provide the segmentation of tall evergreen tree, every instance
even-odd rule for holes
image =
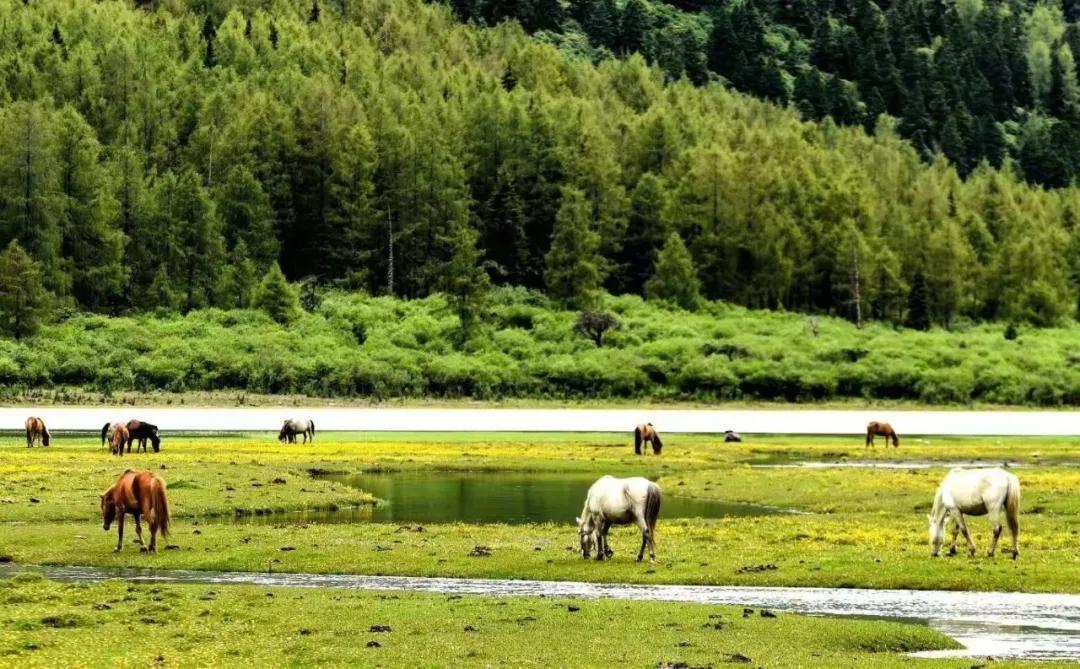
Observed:
[[[602,266],[603,260],[599,253],[600,236],[590,228],[592,208],[584,193],[577,189],[567,187],[562,191],[562,202],[557,216],[550,249],[547,254],[545,276],[549,294],[570,309],[587,309],[595,303],[603,275]]]
[[[37,332],[48,311],[48,295],[43,285],[39,272],[32,259],[14,239],[0,254],[0,333],[18,339],[29,336]]]
[[[298,296],[296,290],[288,284],[278,263],[274,262],[264,276],[255,295],[255,306],[268,314],[273,320],[283,323],[287,323],[296,319],[301,312]]]
[[[922,271],[918,271],[914,276],[907,300],[907,322],[908,326],[918,330],[927,330],[930,326],[929,298],[926,278]]]
[[[697,308],[700,302],[700,281],[696,273],[692,259],[681,237],[675,232],[671,232],[666,239],[664,246],[657,257],[654,276],[647,282],[646,291],[649,298],[669,301],[685,309],[692,310]]]

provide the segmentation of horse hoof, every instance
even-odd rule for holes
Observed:
[[[122,551],[122,547],[117,546],[119,547],[114,548],[114,553],[118,553]]]
[[[144,546],[140,546],[140,551],[141,553],[145,553],[149,551],[149,549],[148,548]]]

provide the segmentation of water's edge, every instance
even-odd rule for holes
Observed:
[[[247,584],[277,587],[330,588],[410,591],[465,595],[600,598],[756,606],[804,614],[863,617],[922,622],[964,644],[963,651],[939,651],[921,655],[1067,660],[1080,660],[1080,595],[1058,594],[723,586],[640,585],[554,581],[280,573],[218,572],[183,570],[113,569],[0,564],[0,578],[35,571],[55,580],[74,582],[98,582],[110,579],[158,583]]]

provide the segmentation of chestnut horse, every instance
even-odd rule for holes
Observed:
[[[892,441],[894,447],[899,447],[899,440],[895,431],[889,423],[872,421],[867,425],[866,438],[866,446],[870,447],[874,445],[874,436],[883,436]]]
[[[40,439],[41,445],[45,447],[49,446],[51,436],[43,420],[39,417],[27,417],[25,424],[27,447],[32,447],[35,441]]]
[[[634,430],[635,448],[635,453],[642,456],[642,442],[649,442],[655,455],[661,454],[662,444],[661,438],[651,423],[637,425]]]
[[[169,534],[170,519],[164,479],[149,471],[136,471],[128,469],[124,472],[115,484],[101,495],[101,506],[104,530],[108,531],[113,520],[118,520],[118,542],[115,551],[120,552],[123,546],[124,518],[126,514],[131,514],[134,518],[138,542],[142,546],[141,551],[156,552],[156,538],[159,531],[164,538]],[[151,535],[149,548],[143,544],[140,515],[144,515],[148,521]]]
[[[130,453],[132,442],[138,440],[138,446],[135,451],[147,452],[147,438],[151,441],[154,452],[156,453],[160,451],[160,439],[158,426],[135,419],[131,419],[126,425],[129,434],[127,442],[127,452]]]
[[[103,447],[108,439],[110,446],[110,450],[112,454],[122,456],[125,445],[129,443],[130,435],[126,425],[122,423],[106,423],[103,427],[101,433]]]

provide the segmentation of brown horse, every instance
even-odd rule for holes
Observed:
[[[866,446],[870,447],[874,445],[874,436],[883,436],[892,441],[894,447],[899,447],[899,440],[897,434],[890,424],[881,422],[872,421],[867,425],[866,438]]]
[[[136,419],[132,419],[126,425],[129,435],[127,441],[127,453],[131,452],[132,441],[138,440],[138,446],[135,451],[147,452],[147,438],[151,441],[155,453],[160,452],[160,439],[158,426],[143,422]]]
[[[122,551],[125,514],[131,514],[134,518],[138,542],[142,546],[141,551],[156,552],[156,538],[159,531],[163,537],[168,537],[170,521],[165,481],[150,471],[136,471],[128,469],[124,473],[115,484],[101,495],[101,506],[104,530],[108,531],[113,520],[118,520],[118,541],[116,551]],[[150,544],[147,548],[143,543],[140,515],[144,515],[148,522],[151,534]]]
[[[642,442],[649,442],[655,455],[660,455],[663,445],[660,436],[651,423],[636,425],[634,432],[634,437],[635,453],[642,456]]]
[[[123,455],[125,445],[129,445],[130,439],[130,434],[125,424],[121,423],[106,423],[103,427],[101,433],[102,443],[103,447],[108,439],[110,450],[113,455]]]
[[[39,417],[28,417],[25,423],[26,439],[28,448],[33,446],[34,442],[39,439],[43,447],[49,446],[51,436],[43,420]]]

